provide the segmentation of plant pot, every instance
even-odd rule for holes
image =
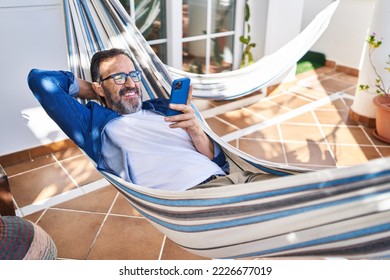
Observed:
[[[387,142],[385,143],[390,143],[390,97],[388,96],[376,96],[373,100],[373,102],[376,107],[376,129],[374,132],[374,136],[375,136],[382,141]]]
[[[363,125],[370,128],[375,128],[376,124],[375,125],[376,119],[376,107],[373,100],[377,95],[373,94],[357,89],[356,89],[353,103],[350,109],[349,113],[349,117],[355,122]]]

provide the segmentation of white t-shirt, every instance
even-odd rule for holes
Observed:
[[[163,116],[147,110],[140,110],[139,112],[125,115],[110,122],[106,126],[103,139],[102,154],[104,163],[116,174],[126,180],[136,184],[152,188],[179,191],[183,191],[202,182],[214,174],[225,174],[220,167],[205,156],[196,150],[188,133],[180,128],[170,128],[169,123],[165,121]]]

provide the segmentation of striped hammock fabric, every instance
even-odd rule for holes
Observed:
[[[192,253],[209,258],[226,258],[230,259],[288,257],[288,258],[341,257],[352,259],[390,259],[390,158],[374,160],[358,166],[318,171],[311,171],[280,165],[254,158],[230,146],[210,130],[198,112],[203,129],[224,148],[233,168],[256,170],[285,176],[260,182],[206,189],[195,189],[182,192],[155,190],[129,183],[108,173],[101,172],[120,192],[124,194],[130,203],[158,229],[174,242]],[[95,51],[115,46],[129,50],[145,74],[142,82],[145,93],[151,98],[168,96],[171,77],[165,66],[156,57],[140,34],[121,14],[123,9],[117,0],[84,1],[66,0],[64,5],[67,22],[70,68],[79,77],[88,79],[89,58]]]
[[[304,30],[277,51],[244,68],[228,72],[213,74],[197,74],[185,72],[162,64],[159,58],[157,57],[118,0],[64,0],[68,32],[71,42],[69,46],[70,52],[74,54],[70,57],[72,66],[82,74],[83,70],[89,68],[89,57],[98,50],[117,47],[129,50],[144,71],[148,70],[148,80],[168,81],[169,87],[171,78],[176,78],[186,76],[190,77],[193,88],[193,97],[221,100],[234,99],[252,93],[269,85],[293,66],[314,44],[326,29],[335,11],[339,4],[339,0],[333,2],[318,14]],[[151,17],[155,17],[155,12],[151,10]],[[155,0],[151,5],[155,5]]]

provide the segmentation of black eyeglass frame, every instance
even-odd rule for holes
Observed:
[[[127,74],[123,72],[115,73],[105,78],[99,78],[100,82],[100,83],[111,78],[114,80],[115,84],[120,85],[122,85],[126,83],[127,79],[127,77],[130,77],[133,82],[140,82],[142,79],[142,71],[138,70],[133,70],[135,71],[131,71],[128,73]],[[114,77],[119,75],[122,75],[122,79],[124,74],[124,82],[122,83],[118,83],[117,79],[116,81]]]

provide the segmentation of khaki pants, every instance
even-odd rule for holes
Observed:
[[[257,181],[270,179],[279,177],[279,176],[271,174],[255,173],[248,171],[243,171],[239,172],[234,172],[228,175],[224,176],[215,176],[215,179],[213,179],[205,183],[197,185],[189,189],[196,189],[205,188],[218,187],[227,185],[238,184],[253,182]]]

